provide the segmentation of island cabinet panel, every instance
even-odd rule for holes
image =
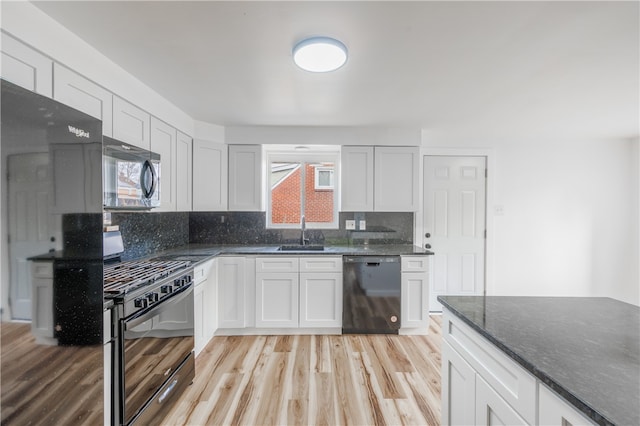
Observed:
[[[496,391],[483,380],[481,376],[477,375],[475,380],[476,384],[475,395],[476,395],[475,408],[475,425],[500,426],[505,426],[528,425],[528,424]]]
[[[85,113],[102,121],[102,131],[103,135],[111,137],[113,133],[113,94],[107,90],[78,74],[59,64],[55,63],[53,68],[54,72],[54,83],[53,98],[58,101]]]
[[[442,362],[441,366],[442,370],[442,425],[458,425],[463,426],[475,424],[475,390],[476,372],[447,342],[443,342],[441,355],[442,357]]]
[[[341,211],[350,211],[365,212],[374,210],[374,148],[371,146],[343,146],[341,152]]]
[[[556,426],[566,426],[589,425],[594,425],[595,423],[588,419],[565,401],[556,393],[543,384],[539,384],[538,401],[539,401],[538,414],[539,425]]]
[[[537,383],[535,378],[470,327],[454,316],[446,309],[443,315],[442,328],[443,338],[453,351],[457,352],[504,402],[514,410],[527,424],[535,424],[537,405],[536,406]],[[476,392],[476,404],[478,404],[478,396]],[[443,406],[443,411],[450,409]]]
[[[134,105],[117,96],[113,96],[113,138],[139,147],[145,149],[150,149],[150,114]]]
[[[195,139],[193,143],[193,211],[226,211],[228,205],[227,201],[228,185],[228,149],[226,144],[214,143]]]
[[[12,83],[34,92],[48,97],[52,97],[52,92],[53,80],[52,71],[53,61],[49,58],[5,33],[3,31],[0,35],[2,53],[0,70],[2,78]]]

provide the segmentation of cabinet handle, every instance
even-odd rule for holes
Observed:
[[[428,249],[432,248],[431,247],[431,245],[429,244],[425,244],[425,248]]]
[[[430,233],[426,233],[425,236],[426,238],[430,238],[431,236],[431,234]]]

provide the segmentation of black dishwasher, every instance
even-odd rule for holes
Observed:
[[[400,320],[401,306],[401,275],[400,256],[344,256],[343,261],[343,317],[342,330],[343,334],[397,334],[401,324]]]

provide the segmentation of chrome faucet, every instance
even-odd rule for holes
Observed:
[[[309,243],[309,239],[305,238],[305,234],[306,226],[305,216],[303,215],[301,219],[301,230],[300,245],[304,246],[305,245],[308,243]]]

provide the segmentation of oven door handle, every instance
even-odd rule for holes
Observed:
[[[179,303],[187,297],[193,292],[193,284],[189,283],[181,288],[178,292],[174,292],[169,298],[163,300],[158,304],[137,313],[131,317],[124,320],[124,330],[126,331],[137,326],[154,317],[159,312]]]

